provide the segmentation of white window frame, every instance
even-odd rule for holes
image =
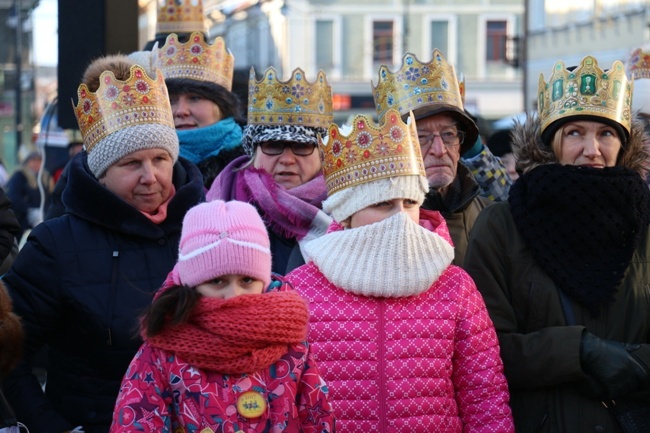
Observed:
[[[343,75],[342,60],[343,62],[342,45],[342,19],[341,15],[329,14],[315,14],[311,27],[312,35],[312,56],[310,61],[312,66],[311,70],[318,71],[318,67],[316,59],[316,40],[318,36],[316,35],[317,22],[322,21],[332,21],[333,25],[333,37],[332,44],[333,62],[334,66],[331,72],[326,73],[328,79],[340,79]]]
[[[515,35],[515,30],[516,16],[513,14],[483,14],[478,16],[477,31],[477,75],[480,80],[486,78],[487,63],[486,56],[486,49],[487,21],[506,21],[506,35],[513,36]],[[513,68],[509,66],[507,74],[508,78],[514,78],[515,74]]]
[[[373,23],[376,21],[392,21],[394,25],[395,35],[393,45],[393,65],[388,65],[391,71],[396,70],[401,64],[402,57],[403,33],[403,20],[402,16],[398,16],[387,14],[377,14],[373,15],[366,15],[364,18],[364,42],[363,58],[364,64],[363,73],[365,79],[376,79],[378,72],[378,66],[376,69],[373,63]]]
[[[448,39],[449,43],[448,52],[441,52],[447,61],[456,67],[458,57],[458,53],[457,49],[458,45],[458,16],[455,14],[427,14],[422,18],[423,38],[424,42],[423,47],[424,51],[421,55],[425,58],[420,58],[421,61],[426,62],[430,61],[433,50],[441,47],[433,47],[431,41],[431,22],[436,21],[447,21],[448,25]],[[463,71],[456,70],[457,74]]]

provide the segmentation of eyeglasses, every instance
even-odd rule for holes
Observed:
[[[301,156],[308,156],[312,154],[316,148],[316,144],[295,142],[277,141],[268,141],[260,143],[259,147],[264,154],[272,156],[281,155],[288,146],[290,148],[294,155]]]
[[[418,138],[420,145],[421,149],[429,148],[434,141],[435,137],[440,137],[444,145],[448,148],[452,148],[459,145],[463,143],[465,136],[465,131],[449,131],[443,131],[438,134],[422,132],[418,131]]]

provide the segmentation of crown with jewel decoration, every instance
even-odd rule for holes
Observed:
[[[633,80],[638,79],[650,79],[650,52],[643,51],[643,48],[637,48],[632,53],[626,64],[626,70],[629,79]]]
[[[159,2],[157,18],[156,33],[178,33],[205,32],[206,28],[202,0],[164,0]]]
[[[284,125],[297,125],[309,127],[327,128],[333,120],[332,91],[324,72],[320,70],[314,82],[310,83],[306,80],[304,71],[298,68],[293,71],[291,77],[286,81],[280,81],[274,68],[270,67],[265,72],[261,80],[257,82],[254,68],[250,69],[249,84],[248,125],[267,125],[271,126]]]
[[[379,70],[379,79],[376,86],[372,82],[373,96],[379,119],[390,109],[396,109],[404,116],[411,110],[417,115],[418,109],[425,107],[429,108],[434,104],[444,104],[463,111],[463,104],[458,82],[454,68],[451,64],[447,63],[440,51],[436,49],[433,53],[431,62],[423,63],[413,53],[406,53],[403,58],[401,67],[396,73],[391,73],[387,66],[382,65]]]
[[[73,107],[87,151],[90,152],[99,141],[114,132],[130,126],[146,124],[155,124],[168,126],[174,128],[172,113],[167,90],[162,73],[158,70],[156,78],[150,78],[146,73],[144,68],[138,65],[132,65],[129,77],[126,81],[117,80],[112,71],[105,71],[100,76],[100,85],[96,92],[91,92],[85,84],[81,84],[78,89],[78,104]]]
[[[629,132],[631,125],[632,83],[627,77],[623,63],[616,60],[608,71],[602,70],[593,56],[586,56],[577,68],[569,71],[561,60],[556,63],[549,81],[545,82],[543,74],[540,74],[538,89],[538,108],[541,124],[542,132],[555,121],[572,116],[594,116],[610,120],[619,124]]]
[[[215,83],[231,91],[234,69],[234,56],[226,49],[224,40],[219,36],[211,45],[206,42],[203,34],[199,32],[193,32],[186,43],[181,43],[175,33],[168,35],[164,46],[159,49],[158,62],[157,66],[161,69],[165,79],[184,78]]]
[[[460,97],[461,95],[461,101],[464,107],[465,101],[465,94],[466,90],[465,83],[465,78],[464,74],[461,73],[459,79],[458,78]]]
[[[352,129],[347,135],[335,124],[331,124],[328,129],[327,137],[324,141],[319,135],[319,146],[323,163],[323,171],[329,196],[338,191],[352,186],[389,177],[411,175],[426,176],[420,149],[414,115],[410,113],[406,123],[402,121],[400,112],[394,109],[389,109],[383,119],[383,123],[377,124],[364,115],[357,115],[353,120]]]

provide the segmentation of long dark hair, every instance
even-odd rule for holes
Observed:
[[[164,328],[170,325],[178,325],[187,321],[191,313],[201,296],[194,287],[182,286],[173,286],[166,289],[146,308],[141,316],[141,325],[143,333],[147,337],[152,337],[162,332]]]

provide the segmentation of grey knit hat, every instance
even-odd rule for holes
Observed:
[[[96,178],[100,178],[110,166],[129,154],[139,150],[160,148],[166,150],[171,156],[174,163],[178,160],[179,150],[179,141],[175,129],[163,124],[141,124],[127,127],[111,133],[98,142],[88,153],[88,166]]]

